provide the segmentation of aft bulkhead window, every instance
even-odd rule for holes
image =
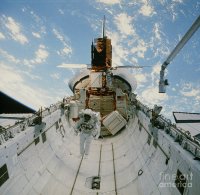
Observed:
[[[148,138],[147,142],[150,146],[151,140],[151,136],[152,135],[148,134]]]
[[[180,171],[178,168],[177,172],[175,182],[177,188],[181,194],[182,195],[184,194],[184,191],[186,187],[186,183],[187,181],[185,177]]]
[[[158,145],[156,140],[154,138],[153,140],[153,145],[156,149],[157,148],[157,144]]]
[[[139,128],[140,132],[142,129],[142,125],[143,124],[139,123]]]
[[[43,144],[46,140],[46,132],[44,132],[41,134],[42,140]]]
[[[7,166],[5,163],[0,169],[0,186],[2,186],[9,178],[8,169],[7,171]]]
[[[37,145],[38,144],[40,140],[39,135],[38,137],[34,139],[35,145]]]
[[[58,121],[54,124],[56,125],[56,129],[60,128],[59,127],[59,125]]]

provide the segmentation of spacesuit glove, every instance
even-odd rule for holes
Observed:
[[[74,135],[77,136],[78,134],[78,132],[76,131],[74,131]]]
[[[96,141],[99,137],[98,133],[97,135],[93,136]]]

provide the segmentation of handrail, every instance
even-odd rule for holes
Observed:
[[[71,195],[72,195],[76,181],[80,170],[81,165],[83,160],[83,156],[82,156],[77,170],[74,181],[72,187],[70,194]]]
[[[113,142],[112,145],[112,152],[113,162],[113,166],[114,178],[115,190],[115,194],[117,195],[118,194],[117,189],[116,177],[115,164],[115,158],[114,153]]]
[[[170,123],[172,122],[168,120],[170,119],[166,119],[164,116],[160,115],[157,119],[160,123],[164,123],[165,128],[170,132],[165,131],[165,132],[170,134],[174,139],[176,141],[178,141],[183,148],[189,151],[196,157],[196,156],[200,157],[200,143],[196,141],[191,137],[190,138],[187,134],[186,135],[187,131],[180,129],[174,126],[175,125]],[[139,110],[140,110],[149,118],[147,111],[152,110],[147,107],[147,106],[143,104],[138,100],[137,101],[137,102],[139,106]],[[195,150],[194,151],[189,147],[195,148]],[[183,141],[187,144],[182,144],[183,142]]]
[[[102,143],[100,147],[99,161],[98,173],[98,177],[100,177],[101,169],[101,165],[102,151]],[[99,195],[99,192],[97,192],[96,195]]]
[[[5,129],[1,132],[0,133],[0,145],[7,142],[10,139],[14,138],[17,133],[21,133],[20,132],[25,130],[29,125],[31,121],[33,121],[34,118],[38,116],[38,113],[36,113],[25,119],[24,120],[17,123],[11,126],[6,129]],[[53,104],[44,110],[41,111],[42,118],[44,118],[50,115],[57,110],[58,110],[63,102],[61,101],[60,101],[55,104]]]

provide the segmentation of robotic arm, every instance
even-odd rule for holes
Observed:
[[[190,28],[183,37],[170,54],[167,58],[165,62],[162,64],[160,74],[159,89],[159,93],[165,93],[166,91],[166,86],[169,85],[167,79],[165,79],[165,70],[168,65],[176,56],[179,52],[184,46],[187,42],[198,29],[200,25],[200,15],[195,21]]]

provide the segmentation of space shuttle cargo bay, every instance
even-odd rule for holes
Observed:
[[[125,194],[179,194],[183,190],[187,190],[188,194],[198,194],[200,187],[198,184],[199,172],[199,168],[198,161],[192,159],[194,158],[191,152],[186,151],[175,139],[172,135],[166,133],[166,130],[161,129],[157,131],[157,138],[150,132],[149,125],[150,123],[149,118],[145,113],[144,109],[133,114],[126,127],[120,131],[115,136],[102,138],[92,141],[89,155],[87,159],[79,157],[79,138],[74,135],[74,122],[69,118],[67,111],[63,112],[63,108],[59,105],[55,105],[42,112],[43,117],[43,121],[41,125],[29,126],[25,131],[21,131],[21,125],[15,125],[13,131],[18,132],[14,138],[9,140],[5,146],[1,145],[0,151],[1,155],[0,162],[2,167],[5,163],[8,171],[9,179],[3,183],[0,189],[0,194],[4,195],[29,194],[44,194],[48,195],[59,194]],[[192,177],[185,178],[187,184],[184,189],[178,188],[174,186],[169,187],[163,186],[173,184],[177,178],[172,176],[180,173],[184,176],[191,175]],[[93,179],[98,177],[97,187],[93,187]],[[192,187],[187,186],[192,180]]]

